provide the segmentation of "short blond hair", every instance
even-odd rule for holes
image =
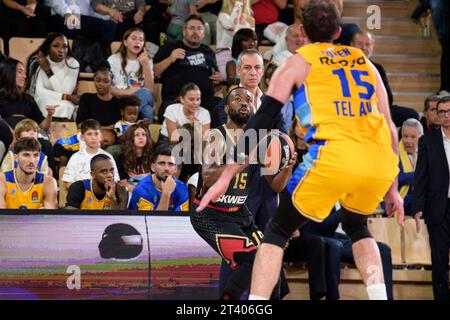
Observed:
[[[39,132],[39,127],[37,123],[34,120],[30,119],[24,119],[19,122],[18,122],[16,126],[15,125],[14,133],[16,140],[19,140],[23,132],[32,130],[36,132]]]

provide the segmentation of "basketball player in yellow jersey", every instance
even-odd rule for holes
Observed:
[[[283,249],[291,234],[310,219],[319,222],[324,220],[337,202],[341,205],[342,227],[351,240],[355,261],[364,281],[369,299],[386,299],[386,291],[378,248],[367,227],[367,215],[373,211],[384,197],[388,213],[391,217],[397,210],[399,224],[403,224],[403,202],[397,190],[397,134],[389,112],[387,95],[380,76],[375,68],[359,49],[331,44],[340,34],[340,15],[332,0],[312,0],[304,7],[302,33],[309,40],[309,44],[302,47],[277,70],[272,79],[264,103],[246,126],[246,130],[270,128],[273,119],[293,92],[295,113],[306,135],[305,140],[309,145],[308,152],[290,180],[286,193],[280,193],[280,206],[276,215],[267,225],[263,243],[258,250],[253,270],[250,299],[267,299],[275,285],[282,261]],[[232,163],[224,170],[219,180],[208,191],[203,198],[198,210],[202,210],[207,203],[216,199],[226,188],[227,183],[245,165]],[[248,151],[240,157],[245,159]]]
[[[18,163],[17,168],[0,174],[0,208],[15,209],[55,209],[58,207],[57,200],[57,187],[56,180],[52,177],[38,172],[38,164],[40,156],[41,146],[38,140],[31,138],[22,138],[16,143],[15,148],[14,160]]]
[[[114,181],[114,168],[112,160],[108,155],[102,154],[98,154],[91,159],[90,164],[92,178],[74,182],[70,187],[68,191],[66,209],[97,210],[123,210],[127,208],[128,196],[127,190],[117,182]]]

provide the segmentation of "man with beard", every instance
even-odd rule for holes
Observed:
[[[251,271],[256,250],[262,239],[262,233],[255,223],[251,213],[245,204],[247,198],[250,191],[250,184],[257,170],[257,165],[250,165],[237,174],[230,182],[227,190],[217,201],[208,205],[203,212],[196,212],[197,206],[208,189],[222,173],[226,161],[232,157],[232,152],[246,124],[253,113],[253,106],[254,100],[250,90],[241,87],[233,89],[228,95],[225,110],[228,116],[228,122],[216,129],[211,130],[208,141],[210,150],[214,149],[210,155],[218,160],[212,161],[204,160],[191,215],[191,223],[196,231],[230,266],[232,270],[224,289],[223,299],[240,299],[243,293],[250,288]],[[295,154],[287,166],[275,176],[264,176],[274,192],[279,192],[284,189],[292,173],[292,166],[295,162]],[[274,299],[279,297],[278,288],[273,293]],[[204,149],[206,154],[209,150]],[[215,154],[216,150],[220,154]]]
[[[202,44],[205,29],[203,20],[200,16],[190,15],[186,20],[183,30],[183,40],[172,42],[167,42],[164,46],[159,49],[154,58],[154,71],[156,79],[161,77],[162,89],[162,104],[159,110],[159,119],[161,123],[164,118],[164,113],[167,106],[174,103],[184,85],[190,82],[194,83],[199,87],[202,94],[202,106],[209,111],[220,101],[220,98],[214,96],[214,85],[218,85],[222,82],[215,55],[209,46]]]
[[[117,182],[114,181],[114,168],[113,163],[110,157],[104,154],[100,154],[93,157],[90,163],[92,179],[86,179],[74,182],[70,187],[68,191],[66,209],[99,210],[123,210],[127,208],[128,194],[126,189]]]
[[[171,148],[166,145],[161,145],[155,151],[152,156],[151,167],[153,174],[146,177],[138,183],[133,191],[129,207],[129,209],[144,211],[189,211],[189,203],[188,188],[183,182],[173,177],[177,170],[177,165],[174,158],[171,153]]]
[[[57,200],[57,186],[56,181],[53,177],[45,175],[37,171],[41,148],[39,141],[33,138],[21,138],[15,145],[15,150],[14,159],[18,164],[17,168],[0,174],[0,208],[15,209],[38,209],[42,208],[49,209],[55,209],[58,207]]]

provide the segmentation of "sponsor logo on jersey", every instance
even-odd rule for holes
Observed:
[[[247,198],[247,196],[226,195],[222,195],[217,202],[228,204],[243,205],[245,202]]]
[[[33,191],[31,198],[31,200],[33,203],[38,202],[39,198],[38,193],[37,191]]]

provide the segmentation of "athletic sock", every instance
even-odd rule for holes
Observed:
[[[387,300],[387,297],[386,288],[385,284],[376,284],[368,286],[366,288],[369,298],[369,300]]]

